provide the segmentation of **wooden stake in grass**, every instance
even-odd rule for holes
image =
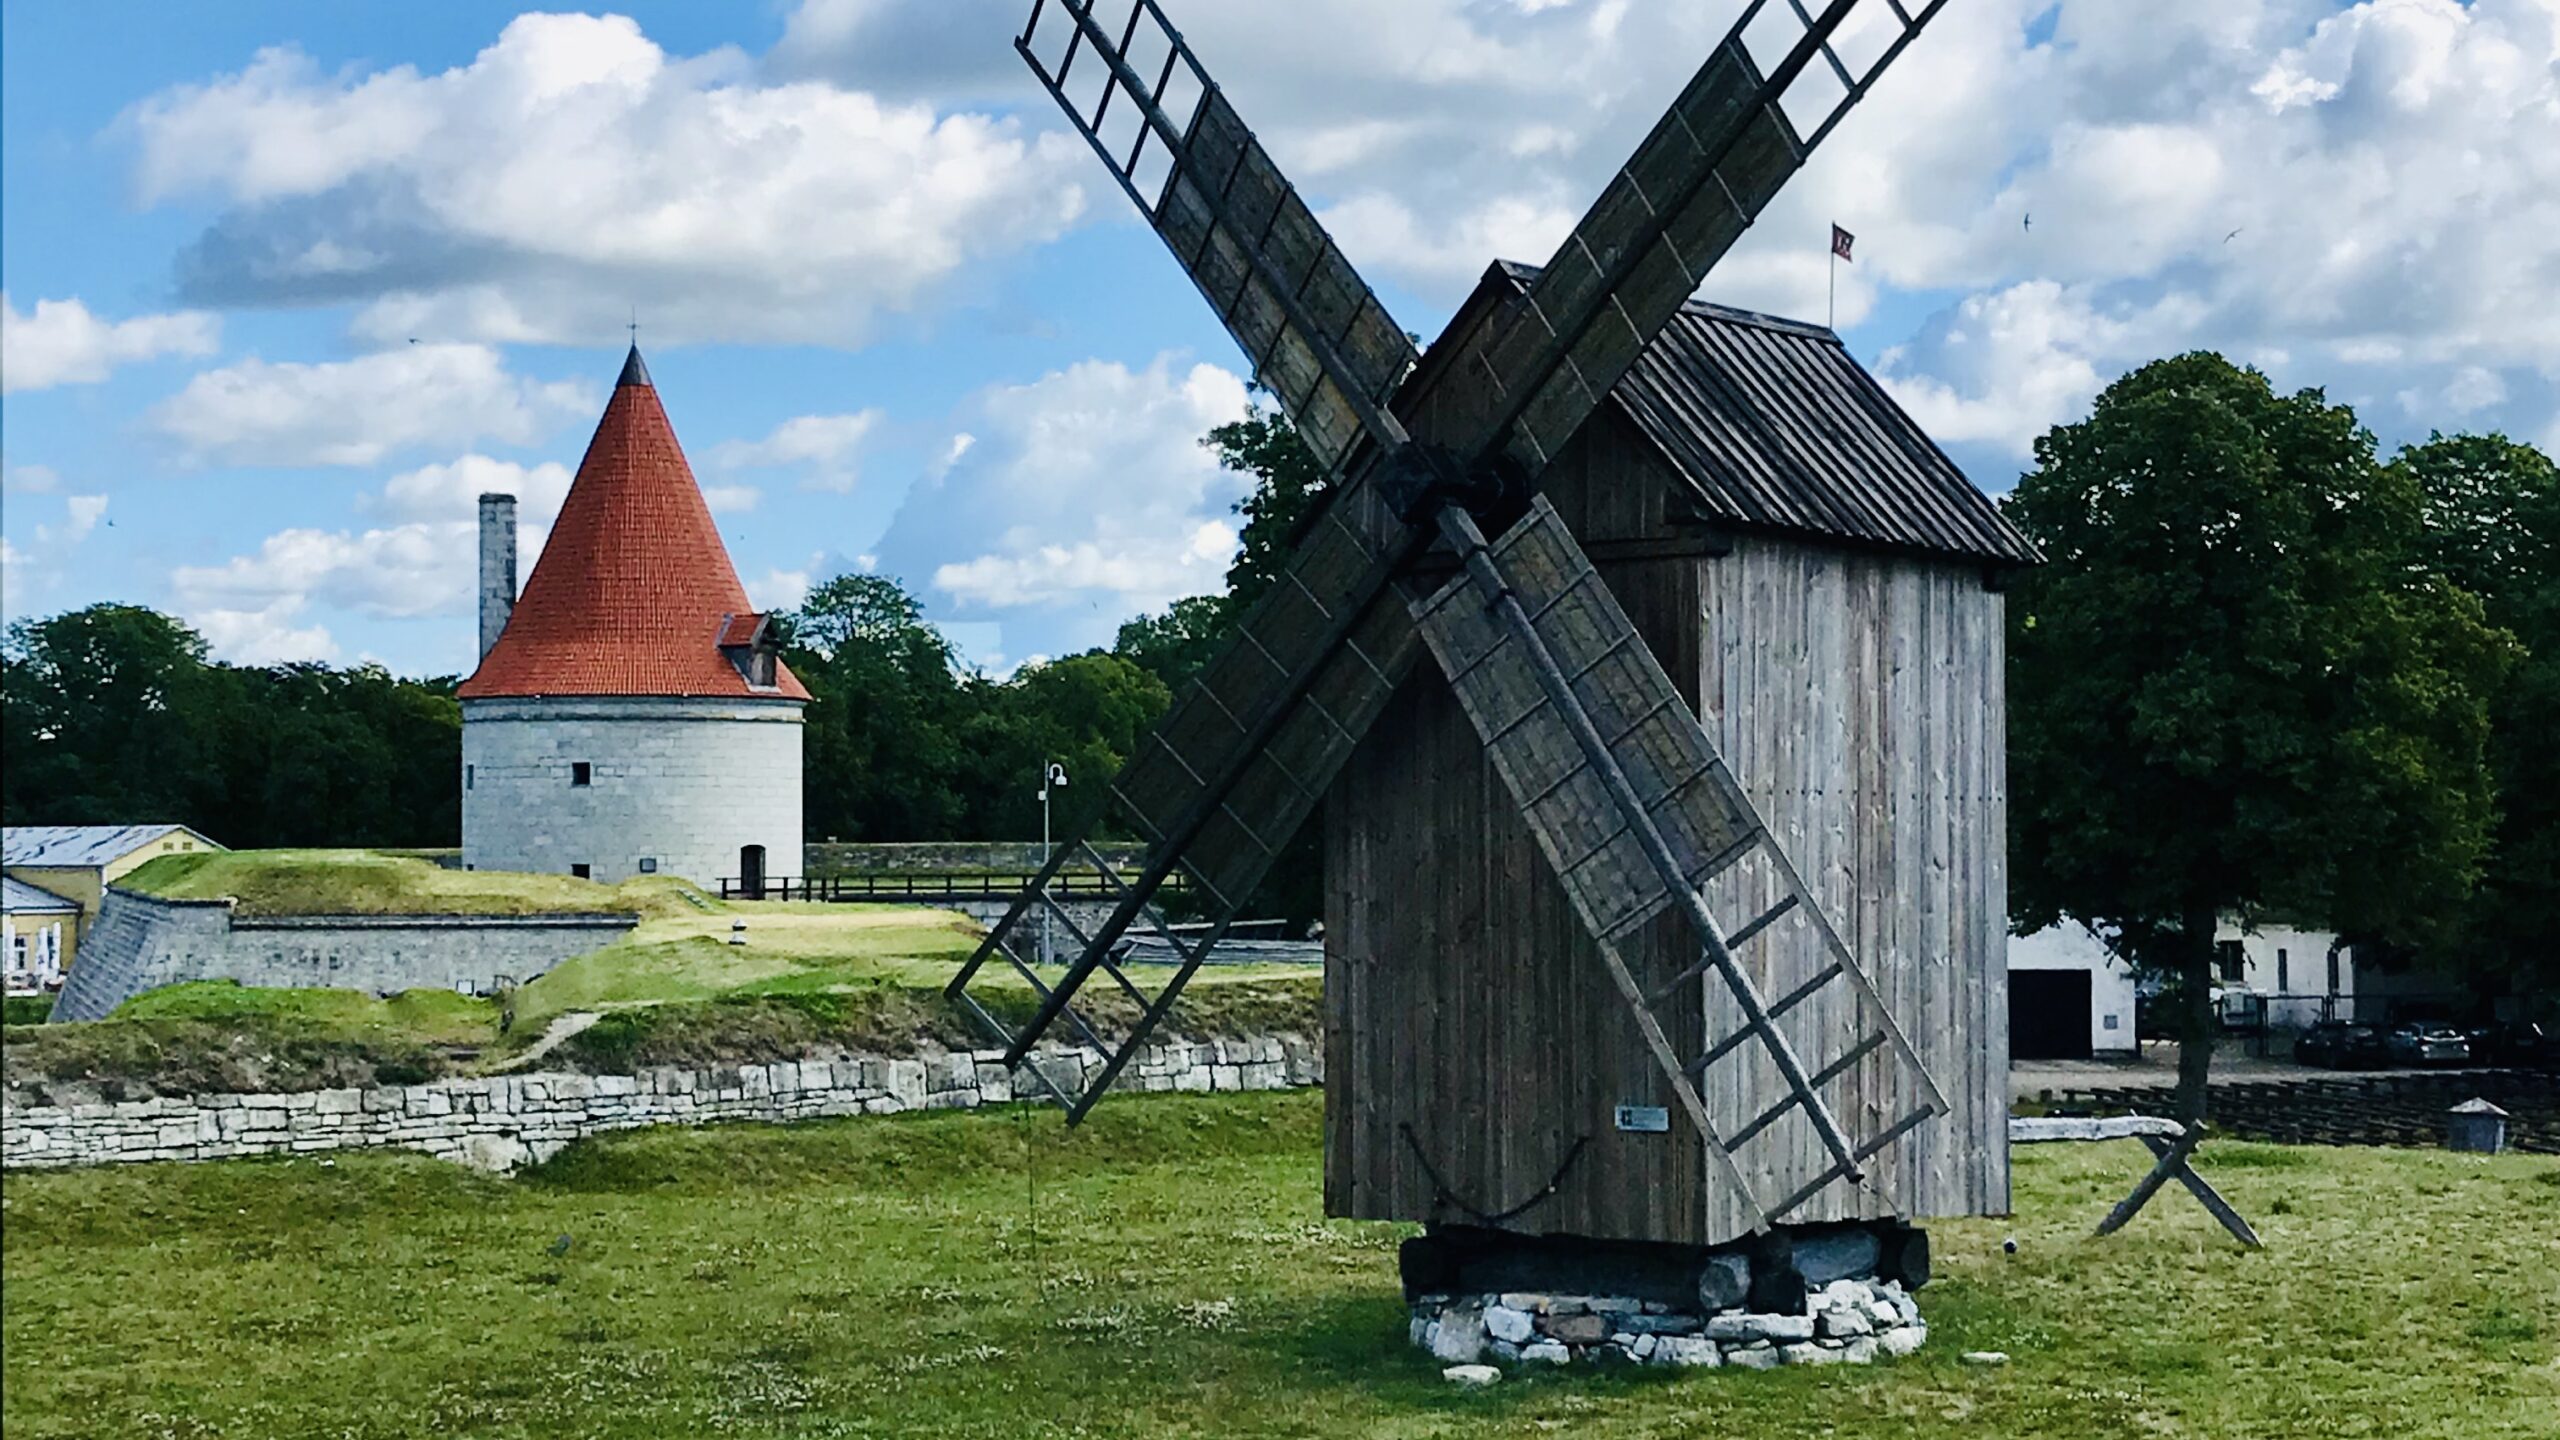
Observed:
[[[2251,1249],[2261,1248],[2262,1242],[2245,1220],[2191,1167],[2190,1160],[2204,1138],[2206,1128],[2201,1121],[2190,1121],[2174,1141],[2147,1133],[2136,1137],[2156,1154],[2155,1166],[2097,1227],[2097,1235],[2110,1235],[2129,1223],[2167,1181],[2175,1177],[2241,1243]]]

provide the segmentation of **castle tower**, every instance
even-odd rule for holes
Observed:
[[[483,504],[482,661],[463,686],[463,859],[468,868],[582,874],[608,883],[646,872],[681,876],[707,886],[799,874],[802,836],[802,710],[810,695],[779,658],[767,617],[752,610],[635,345],[521,597],[512,601],[513,507]]]

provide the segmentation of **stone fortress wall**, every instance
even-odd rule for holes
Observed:
[[[721,879],[739,876],[742,848],[764,846],[767,876],[798,876],[802,862],[802,705],[788,700],[596,696],[463,701],[463,862],[466,868],[566,874],[583,863],[594,880],[610,884],[644,873],[680,876],[716,893]],[[588,765],[588,784],[575,784],[578,764]]]
[[[62,1021],[102,1019],[126,998],[160,986],[195,980],[228,979],[246,986],[286,988],[334,987],[386,994],[419,987],[489,994],[501,976],[524,981],[564,961],[612,943],[638,923],[634,914],[339,916],[246,917],[235,914],[231,900],[171,901],[111,887],[94,926],[69,972],[49,1018]]]
[[[166,1160],[200,1160],[386,1146],[416,1150],[501,1172],[546,1158],[577,1139],[610,1131],[658,1125],[890,1114],[922,1109],[967,1108],[1022,1099],[1033,1081],[1005,1068],[998,1049],[917,1058],[858,1056],[691,1069],[663,1068],[628,1076],[538,1073],[281,1094],[214,1094],[66,1107],[24,1107],[0,1111],[0,1169],[27,1169]],[[1275,1036],[1149,1046],[1115,1084],[1122,1090],[1217,1092],[1281,1090],[1322,1084],[1322,1045],[1309,1037]],[[1038,1051],[1033,1060],[1063,1084],[1097,1073],[1104,1059],[1094,1050]]]

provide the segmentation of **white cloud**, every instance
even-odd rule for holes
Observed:
[[[1182,574],[1211,577],[1220,576],[1235,554],[1238,538],[1235,528],[1220,521],[1203,521],[1177,546],[1156,551],[1086,540],[1068,544],[1038,544],[1024,552],[986,555],[936,568],[932,584],[964,605],[1000,609],[1040,603],[1073,594],[1096,591],[1132,596],[1158,595],[1168,580]],[[1137,608],[1148,608],[1162,601],[1140,601]]]
[[[224,657],[251,664],[293,659],[334,659],[339,653],[325,624],[301,623],[315,606],[379,619],[469,615],[476,597],[477,497],[483,493],[510,493],[518,498],[520,579],[539,555],[573,477],[567,467],[555,462],[528,465],[472,454],[398,473],[357,503],[360,510],[383,523],[360,529],[289,528],[267,537],[253,554],[236,555],[219,564],[179,567],[170,578],[175,605]]]
[[[1026,137],[1015,121],[881,99],[816,80],[772,83],[735,50],[672,57],[623,16],[522,14],[468,64],[428,75],[410,67],[328,73],[294,49],[265,50],[242,72],[161,92],[128,111],[121,127],[138,145],[137,181],[146,203],[208,193],[230,207],[180,261],[181,293],[214,305],[361,302],[357,332],[383,341],[412,337],[595,343],[619,331],[634,301],[660,339],[859,343],[883,313],[910,309],[974,263],[1045,241],[1071,224],[1083,208],[1081,149],[1058,135]]]
[[[205,356],[216,349],[219,325],[213,316],[195,311],[141,316],[116,323],[96,317],[78,298],[36,301],[31,313],[21,314],[0,290],[0,394],[40,390],[62,385],[103,381],[117,365],[174,354]]]
[[[2340,10],[2290,3],[2160,6],[2141,15],[2078,3],[2063,8],[2051,54],[2009,44],[1994,56],[2022,121],[2052,115],[2054,141],[2039,155],[2018,129],[1987,126],[1981,138],[2018,162],[1962,230],[1940,218],[1904,283],[1985,285],[1999,272],[2041,272],[2046,280],[1980,289],[1934,320],[1890,361],[1903,371],[1896,392],[1946,439],[1985,438],[2015,455],[2042,424],[2074,417],[2105,378],[2161,353],[2211,347],[2266,368],[2283,384],[2322,385],[2336,396],[2392,395],[2410,425],[2530,428],[2560,396],[2560,307],[2520,300],[2560,292],[2560,5],[2551,0],[2372,0]],[[2034,231],[1990,222],[2033,211]],[[1832,144],[1874,133],[1852,124]]]
[[[1879,377],[1930,436],[1944,444],[1981,443],[2005,455],[2022,458],[2040,432],[2081,415],[2118,368],[2176,347],[2177,337],[2196,322],[2201,306],[2189,297],[2173,296],[2142,312],[2108,310],[2085,289],[2041,279],[1970,297],[1930,320],[1911,343],[1884,351],[1877,367]]]
[[[28,495],[53,493],[59,488],[60,478],[57,472],[45,465],[16,465],[0,461],[0,489],[12,494]]]
[[[760,576],[749,576],[744,582],[752,602],[762,613],[796,608],[805,601],[813,583],[814,560],[812,566],[790,571],[779,567],[769,569]]]
[[[966,432],[958,432],[951,437],[944,449],[929,466],[928,472],[929,478],[938,479],[943,476],[969,452],[976,442],[976,436]]]
[[[73,495],[66,497],[66,519],[57,538],[64,544],[75,545],[87,537],[103,516],[108,504],[106,495]]]
[[[201,374],[151,412],[151,421],[195,459],[220,463],[290,466],[374,464],[393,453],[431,443],[468,443],[485,438],[513,444],[533,444],[560,422],[598,410],[590,388],[575,382],[537,382],[509,374],[495,348],[471,344],[418,344],[385,350],[342,362],[309,363],[250,360]]]
[[[40,523],[33,526],[34,551],[20,550],[0,536],[0,547],[5,547],[5,596],[0,596],[0,612],[15,617],[35,595],[55,590],[65,575],[65,558],[88,537],[102,519],[109,503],[105,495],[65,495],[63,517],[59,523]],[[11,491],[21,494],[50,492],[52,472],[44,472],[45,483],[32,493],[19,485],[19,471],[8,469]]]
[[[2505,380],[2495,371],[2474,365],[2458,367],[2440,389],[2405,388],[2396,396],[2403,410],[2418,422],[2464,417],[2503,404],[2510,394]]]
[[[286,597],[254,610],[212,608],[187,611],[185,619],[204,636],[215,658],[245,665],[268,665],[307,661],[334,661],[340,650],[325,625],[296,626],[304,602]]]
[[[1826,313],[1826,227],[1836,220],[1860,236],[1857,262],[1839,267],[1839,322],[1856,326],[1896,292],[1947,310],[1932,325],[2026,348],[1963,373],[1932,374],[1926,335],[1904,348],[1906,383],[1934,382],[1958,425],[2014,449],[2021,423],[2159,353],[2209,346],[2343,395],[2416,396],[2440,422],[2538,432],[2560,396],[2560,250],[2560,0],[2058,0],[1969,0],[1943,11],[1709,277],[1707,298],[1803,317]],[[1180,17],[1195,50],[1364,272],[1445,306],[1497,256],[1534,262],[1591,201],[1730,22],[1737,5],[1485,4],[1475,0],[1305,0],[1297,5],[1196,5]],[[790,18],[774,64],[889,88],[909,71],[942,90],[1000,97],[1052,115],[1019,63],[976,37],[1020,22],[1011,0],[946,0],[927,15],[887,0],[807,0]],[[2043,282],[2112,329],[2147,314],[2182,322],[2104,339],[2052,336],[2064,373],[2045,375],[2017,287]],[[1994,373],[2031,381],[2024,394],[1980,388]],[[1979,322],[2002,310],[2016,322],[1992,338]]]
[[[360,512],[380,523],[358,528],[291,527],[265,537],[253,553],[234,555],[218,564],[179,566],[169,578],[175,605],[227,657],[247,663],[334,658],[338,652],[325,625],[300,623],[314,613],[388,619],[468,616],[476,603],[478,496],[500,492],[517,497],[519,581],[531,573],[574,478],[567,466],[554,462],[524,464],[471,454],[397,473],[356,503]],[[784,596],[776,605],[796,604],[808,587],[808,574],[775,570],[750,590]],[[712,510],[730,512],[752,508],[760,492],[751,486],[711,486],[704,493]],[[452,633],[458,644],[469,632],[458,623]]]
[[[476,523],[478,495],[501,492],[517,497],[519,524],[536,529],[546,528],[556,516],[573,478],[567,467],[554,461],[526,465],[471,453],[450,462],[427,465],[392,476],[372,505],[393,519]]]
[[[13,619],[20,614],[28,585],[26,570],[30,557],[0,534],[0,614]]]
[[[172,590],[183,613],[270,611],[279,602],[291,602],[295,612],[308,600],[377,617],[410,617],[452,612],[468,598],[476,556],[469,524],[418,522],[359,531],[293,528],[268,536],[255,555],[236,556],[217,566],[181,566],[172,574]]]
[[[915,484],[876,552],[880,568],[922,579],[962,617],[1008,614],[1038,625],[1028,611],[1073,607],[1088,628],[1220,586],[1236,542],[1229,510],[1244,488],[1200,442],[1206,431],[1248,412],[1244,383],[1227,369],[1160,356],[1144,370],[1090,360],[1026,384],[989,389],[967,407],[969,444],[946,451],[948,468]]]
[[[858,484],[857,454],[879,426],[883,415],[875,408],[851,413],[801,416],[784,421],[760,441],[725,441],[710,452],[713,463],[726,469],[797,468],[803,472],[802,488],[847,493]]]
[[[761,498],[761,489],[750,484],[706,485],[702,491],[707,508],[715,514],[743,513],[753,510]]]

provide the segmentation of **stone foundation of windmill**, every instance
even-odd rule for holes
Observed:
[[[1778,1228],[1733,1244],[1708,1247],[1527,1235],[1493,1226],[1433,1226],[1403,1245],[1399,1256],[1413,1343],[1449,1365],[1611,1363],[1687,1367],[1859,1364],[1913,1353],[1928,1336],[1914,1296],[1930,1279],[1926,1231],[1896,1222],[1854,1223]]]
[[[1844,1277],[1809,1295],[1803,1307],[1783,1313],[1754,1312],[1737,1305],[1709,1313],[1668,1303],[1621,1297],[1512,1292],[1422,1296],[1413,1303],[1409,1332],[1412,1343],[1451,1365],[1612,1363],[1697,1368],[1728,1366],[1765,1369],[1786,1365],[1867,1364],[1881,1357],[1904,1357],[1920,1349],[1929,1332],[1913,1297],[1898,1281]]]

